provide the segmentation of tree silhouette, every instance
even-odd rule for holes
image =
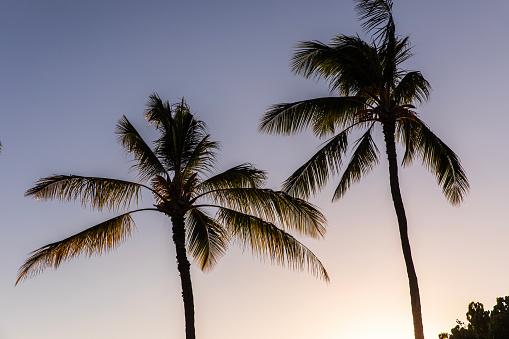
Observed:
[[[497,298],[496,303],[492,311],[485,311],[482,303],[478,302],[472,302],[469,304],[467,313],[466,313],[468,324],[465,324],[457,319],[457,325],[451,329],[451,334],[443,333],[439,334],[439,339],[505,339],[509,338],[509,296]]]
[[[206,178],[214,169],[218,143],[211,140],[204,123],[194,117],[184,99],[175,106],[163,101],[154,93],[150,98],[145,115],[146,120],[155,128],[159,135],[151,148],[125,116],[119,120],[116,131],[119,140],[126,152],[134,158],[133,170],[137,171],[140,183],[114,179],[71,175],[55,175],[40,179],[26,194],[37,200],[81,201],[82,205],[99,210],[128,210],[131,205],[137,205],[143,189],[147,191],[155,198],[155,204],[150,207],[130,210],[65,239],[44,246],[34,251],[21,268],[16,284],[22,280],[37,274],[47,267],[57,268],[64,261],[82,254],[90,256],[111,250],[131,236],[134,223],[131,215],[138,212],[149,211],[161,213],[171,219],[177,266],[180,275],[185,314],[186,339],[195,338],[194,305],[188,254],[202,270],[212,269],[231,241],[252,249],[253,255],[269,258],[272,262],[298,269],[308,268],[315,275],[328,281],[327,272],[313,253],[286,231],[292,231],[312,237],[322,237],[325,231],[325,218],[313,205],[285,193],[262,188],[267,174],[247,162]]]
[[[456,154],[428,128],[415,111],[414,103],[421,103],[429,98],[430,86],[420,72],[403,70],[400,65],[412,56],[409,38],[396,35],[391,0],[356,0],[356,11],[364,29],[374,34],[369,43],[356,36],[337,35],[328,45],[317,41],[307,41],[298,43],[291,61],[291,68],[294,73],[309,78],[327,80],[331,93],[338,93],[340,97],[325,97],[271,106],[261,119],[260,130],[267,133],[291,135],[310,127],[316,136],[322,138],[328,137],[322,148],[284,182],[283,189],[290,194],[304,198],[317,193],[327,182],[331,176],[343,170],[339,183],[334,193],[333,201],[340,199],[352,185],[370,172],[379,162],[379,150],[372,137],[377,125],[381,125],[389,167],[390,189],[398,221],[401,241],[409,282],[415,338],[424,339],[419,291],[417,277],[412,259],[407,227],[407,221],[399,186],[396,141],[402,143],[405,149],[402,160],[402,166],[409,166],[416,158],[420,160],[435,176],[449,202],[455,205],[460,203],[469,189],[467,177]],[[348,135],[362,129],[364,134],[355,142],[355,147],[347,166],[342,165],[348,147]]]

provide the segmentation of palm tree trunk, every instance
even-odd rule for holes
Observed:
[[[187,258],[185,243],[185,237],[184,220],[183,216],[172,216],[171,219],[172,222],[173,240],[176,247],[176,253],[177,265],[181,280],[182,292],[183,301],[184,305],[185,323],[186,339],[195,339],[194,308],[194,302],[190,272],[190,264]]]
[[[398,167],[395,142],[395,122],[388,122],[383,124],[383,132],[386,146],[386,150],[389,166],[390,188],[399,226],[400,236],[409,282],[415,339],[424,339],[421,308],[418,282],[411,254],[410,243],[409,244],[407,221],[403,203],[399,186],[398,171]]]

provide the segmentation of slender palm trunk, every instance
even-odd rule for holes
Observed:
[[[415,339],[424,339],[421,308],[418,282],[411,254],[410,243],[409,244],[407,221],[403,203],[399,186],[397,157],[395,143],[395,122],[388,122],[383,124],[383,131],[386,147],[386,151],[388,159],[389,167],[390,185],[392,197],[399,225],[400,236],[409,282]]]
[[[176,253],[177,265],[181,280],[183,303],[184,303],[186,339],[195,339],[194,308],[194,302],[190,272],[190,264],[186,256],[185,237],[184,220],[183,216],[172,216],[171,218],[172,224],[173,238],[176,248]]]

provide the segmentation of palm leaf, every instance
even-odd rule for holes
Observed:
[[[343,196],[353,183],[359,182],[363,175],[367,175],[379,162],[379,151],[371,136],[372,128],[371,126],[364,134],[363,136],[356,141],[357,146],[349,162],[333,195],[333,201],[340,199]]]
[[[232,209],[261,218],[269,222],[276,223],[285,229],[289,230],[293,230],[305,235],[313,237],[322,237],[325,232],[325,226],[326,220],[322,213],[312,204],[283,192],[268,189],[248,188],[233,188],[229,189],[222,189],[209,192],[203,195],[210,199],[214,205]]]
[[[203,173],[206,172],[210,172],[214,167],[216,163],[217,155],[215,151],[217,149],[219,149],[219,143],[214,141],[210,141],[210,135],[206,135],[195,145],[189,155],[186,156],[185,163],[185,167],[183,170],[184,176],[187,176],[195,172]]]
[[[145,181],[156,175],[161,175],[166,173],[166,169],[152,150],[147,144],[138,132],[125,116],[124,116],[118,121],[115,133],[118,135],[118,140],[124,148],[127,153],[132,153],[136,162],[136,164],[131,167],[131,170],[137,171],[140,180]]]
[[[83,207],[90,205],[91,208],[101,210],[106,209],[115,210],[128,208],[133,201],[137,205],[140,198],[140,188],[144,187],[150,189],[143,185],[136,183],[121,180],[105,178],[77,176],[78,175],[55,175],[38,180],[34,187],[25,192],[25,196],[31,196],[38,200],[49,200],[56,199],[64,201],[71,201],[80,200]]]
[[[271,106],[263,116],[259,127],[260,131],[269,133],[291,135],[300,132],[306,128],[312,126],[314,134],[321,137],[330,134],[334,133],[336,128],[341,128],[354,122],[356,112],[364,108],[364,99],[355,97],[325,97],[289,103],[285,103]]]
[[[428,100],[430,95],[431,87],[427,80],[423,77],[421,73],[417,71],[406,73],[399,83],[397,85],[394,91],[394,100],[399,104],[408,104],[412,103],[416,101],[420,103]]]
[[[291,67],[293,72],[307,78],[324,79],[329,82],[329,88],[331,92],[338,91],[342,95],[349,96],[354,95],[358,97],[370,98],[372,100],[377,100],[377,90],[382,84],[380,61],[377,49],[371,46],[358,37],[351,37],[340,35],[332,39],[330,46],[316,41],[308,41],[297,43],[296,50],[291,61]]]
[[[132,228],[134,224],[129,212],[108,220],[65,239],[57,242],[46,245],[32,252],[31,255],[21,267],[16,284],[23,280],[38,274],[48,267],[58,268],[63,261],[69,260],[81,254],[84,254],[90,257],[94,254],[101,254],[114,248],[131,236]]]
[[[200,191],[204,192],[221,189],[230,188],[240,188],[244,187],[261,188],[267,178],[266,172],[258,169],[248,162],[231,168],[221,173],[215,175],[203,181],[199,186]]]
[[[194,171],[202,172],[211,170],[215,163],[216,155],[215,150],[219,148],[219,143],[210,140],[210,136],[206,132],[206,126],[203,121],[195,119],[184,100],[180,104],[176,105],[173,111],[173,117],[171,111],[165,112],[169,115],[166,129],[155,142],[157,149],[156,154],[164,161],[166,166],[170,171],[174,171],[177,177],[181,176],[185,177],[189,175]]]
[[[153,124],[157,130],[161,131],[164,135],[169,129],[172,109],[169,101],[162,101],[157,93],[152,93],[149,97],[147,104],[147,108],[144,115],[146,120],[149,122],[149,126]]]
[[[299,270],[307,269],[314,275],[323,279],[328,282],[329,278],[325,269],[317,257],[306,247],[289,234],[278,228],[273,224],[256,217],[226,208],[220,208],[218,214],[218,218],[230,231],[237,242],[245,248],[251,248],[253,255],[257,256],[262,259],[267,258],[273,263]]]
[[[227,249],[229,238],[224,228],[202,210],[203,209],[195,208],[190,210],[186,216],[185,226],[186,228],[186,246],[188,251],[195,261],[203,271],[211,270]]]
[[[413,120],[403,120],[398,123],[404,126],[398,129],[403,133],[405,144],[407,149],[403,160],[405,165],[409,165],[416,156],[420,158],[427,169],[431,171],[435,176],[437,181],[442,187],[442,191],[450,203],[454,205],[460,204],[468,192],[470,188],[466,174],[457,155],[420,120],[416,118]]]
[[[359,20],[363,21],[362,26],[367,32],[374,31],[374,35],[378,41],[384,41],[387,37],[387,32],[394,28],[394,24],[392,14],[392,0],[354,0],[357,4],[355,8],[358,16]]]
[[[345,152],[348,145],[347,138],[348,130],[345,130],[327,141],[323,147],[304,164],[293,173],[283,184],[283,191],[295,196],[307,198],[312,194],[316,194],[320,189],[324,187],[327,182],[329,177],[338,172],[342,164],[342,156]]]

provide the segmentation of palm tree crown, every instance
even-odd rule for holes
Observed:
[[[65,201],[80,200],[84,206],[88,205],[97,210],[127,210],[132,205],[137,205],[143,189],[151,192],[156,202],[152,207],[133,209],[63,240],[44,246],[33,252],[21,268],[17,282],[39,273],[47,267],[57,268],[62,262],[81,254],[90,256],[108,251],[127,239],[131,234],[134,224],[131,214],[143,211],[156,211],[168,216],[172,222],[173,239],[176,248],[178,269],[181,277],[186,321],[186,338],[194,338],[194,306],[187,253],[203,271],[213,268],[231,241],[252,249],[254,255],[269,258],[273,262],[299,269],[307,268],[318,277],[328,280],[327,272],[313,253],[287,232],[292,231],[312,237],[322,237],[325,231],[325,218],[315,207],[305,201],[285,193],[262,188],[267,174],[248,163],[241,164],[218,174],[208,176],[214,169],[218,143],[211,140],[204,123],[194,117],[184,99],[175,106],[163,101],[154,93],[150,98],[145,115],[148,124],[154,126],[159,135],[151,148],[125,116],[119,120],[116,131],[119,141],[127,153],[133,156],[135,162],[132,169],[138,172],[139,183],[107,178],[89,177],[73,175],[55,175],[41,179],[25,194],[39,200],[59,199]]]
[[[260,130],[269,133],[290,135],[310,127],[318,138],[328,138],[316,153],[284,182],[282,189],[290,194],[304,198],[316,193],[325,185],[331,176],[342,172],[332,200],[340,199],[351,186],[374,168],[379,162],[380,151],[371,136],[376,126],[381,124],[389,167],[390,188],[398,221],[403,251],[409,279],[415,337],[420,339],[424,338],[418,285],[408,240],[407,221],[399,187],[396,141],[404,146],[402,166],[409,165],[418,158],[434,175],[448,201],[454,205],[460,204],[469,189],[468,180],[457,156],[443,141],[438,138],[418,116],[413,105],[428,100],[430,93],[430,85],[419,71],[407,71],[401,67],[402,63],[412,56],[409,38],[396,35],[391,0],[355,0],[357,13],[364,29],[373,32],[373,39],[367,43],[358,36],[337,35],[328,45],[317,41],[299,42],[291,61],[291,71],[307,78],[327,80],[331,93],[339,93],[338,97],[325,97],[271,106],[261,119]],[[343,164],[348,147],[348,136],[354,131],[364,131],[360,138],[356,140],[352,154],[347,164]]]

